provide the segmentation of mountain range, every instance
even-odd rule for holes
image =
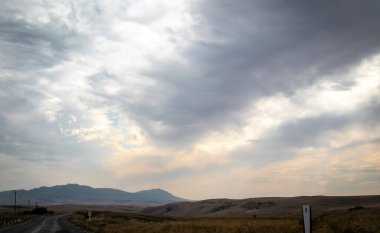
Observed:
[[[138,203],[161,204],[184,201],[186,199],[179,198],[164,190],[158,189],[145,190],[137,192],[128,192],[116,189],[108,188],[93,188],[88,186],[75,184],[68,184],[66,185],[60,185],[49,187],[42,187],[29,190],[16,190],[17,202],[18,205],[27,205],[29,199],[32,204],[36,203],[44,205],[76,204],[96,204],[119,205]],[[0,192],[0,205],[14,205],[14,190],[11,191],[4,191]]]

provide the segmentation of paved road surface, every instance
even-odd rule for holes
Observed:
[[[74,226],[67,221],[67,219],[70,214],[61,214],[63,215],[47,216],[41,216],[21,224],[20,224],[3,229],[0,230],[0,233],[79,233],[86,232]]]

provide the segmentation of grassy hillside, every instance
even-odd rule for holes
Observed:
[[[281,198],[277,197],[263,198],[253,198],[240,200],[222,199],[215,199],[193,202],[188,202],[174,203],[156,207],[146,208],[142,212],[146,214],[150,214],[166,216],[183,217],[226,217],[241,218],[255,216],[266,216],[279,214],[282,215],[292,216],[299,213],[300,209],[303,204],[310,204],[315,212],[338,209],[348,209],[356,206],[373,207],[380,207],[380,195],[374,196],[358,196],[336,197],[322,196],[300,197],[289,197]]]

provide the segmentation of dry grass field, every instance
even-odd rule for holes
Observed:
[[[158,233],[242,233],[300,233],[303,231],[299,215],[291,218],[287,217],[275,216],[258,217],[249,219],[219,218],[180,218],[156,216],[144,215],[137,213],[103,212],[94,212],[91,221],[84,219],[84,212],[79,212],[72,216],[70,220],[75,224],[85,228],[93,232],[102,232],[106,233],[127,232],[141,233],[145,232]],[[376,208],[371,209],[345,210],[329,211],[313,215],[313,233],[380,233],[380,209]]]
[[[71,218],[72,222],[93,232],[134,232],[138,233],[142,232],[161,233],[204,233],[208,232],[212,233],[221,232],[219,233],[256,232],[266,233],[277,232],[287,233],[300,232],[301,228],[297,220],[293,219],[274,220],[264,219],[249,220],[247,219],[207,219],[203,218],[199,219],[182,219],[176,218],[158,217],[136,214],[131,214],[108,212],[97,212],[91,220],[90,222],[83,218],[83,213],[77,214]]]

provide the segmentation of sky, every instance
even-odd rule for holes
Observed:
[[[380,13],[380,0],[329,0],[313,1],[291,0],[90,0],[2,0],[0,10],[0,190],[24,189],[70,183],[116,188],[132,192],[146,189],[161,188],[181,197],[192,199],[314,195],[361,195],[380,194]]]

